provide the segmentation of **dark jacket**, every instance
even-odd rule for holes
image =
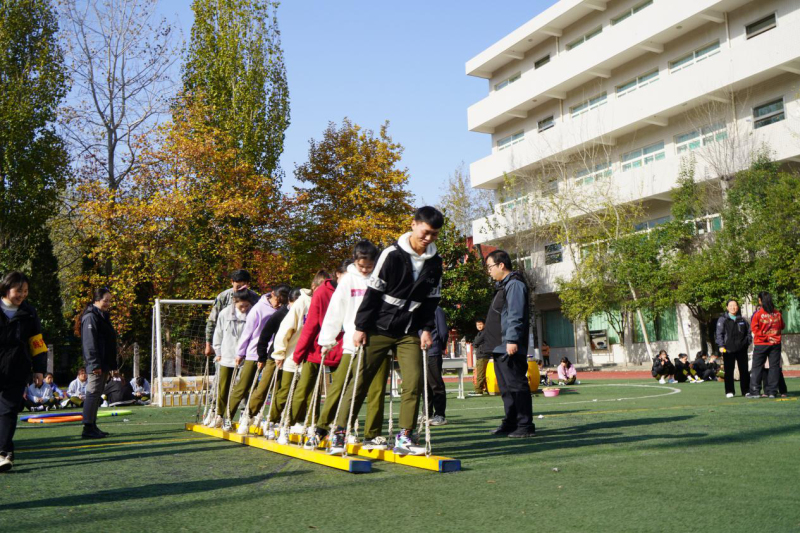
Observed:
[[[111,323],[109,314],[102,311],[91,303],[84,312],[81,318],[81,334],[83,355],[87,374],[91,374],[96,368],[106,372],[117,369],[117,350],[116,333]]]
[[[510,343],[517,344],[519,353],[526,354],[528,348],[530,316],[527,284],[521,273],[513,272],[496,284],[494,297],[488,313],[484,329],[485,333],[486,351],[492,353],[506,353],[506,344]]]
[[[717,321],[715,340],[719,347],[723,347],[729,352],[739,352],[747,350],[752,340],[750,325],[741,315],[737,315],[735,319],[731,319],[726,312]]]
[[[31,373],[45,373],[47,366],[47,347],[43,341],[40,321],[34,308],[23,301],[13,318],[10,319],[0,310],[0,389],[8,387],[24,387],[28,382]]]
[[[663,361],[658,357],[656,357],[653,362],[651,373],[653,377],[660,375],[673,375],[675,372],[675,368],[673,364],[668,360]]]
[[[400,337],[409,333],[416,334],[419,330],[432,331],[435,327],[435,310],[439,303],[441,294],[442,259],[437,253],[425,261],[417,279],[414,281],[411,255],[396,243],[382,251],[372,275],[367,282],[368,287],[355,318],[356,331],[370,332],[393,337]]]
[[[272,352],[274,336],[277,332],[282,321],[288,313],[288,307],[284,305],[279,308],[269,317],[260,334],[256,348],[258,357],[258,362],[265,363],[268,357]]]
[[[441,357],[446,350],[447,344],[449,337],[449,330],[446,321],[446,316],[442,308],[437,306],[435,313],[435,329],[431,332],[432,338],[432,343],[427,352],[428,357]]]
[[[124,382],[120,380],[110,380],[106,385],[104,389],[104,394],[106,395],[106,399],[109,405],[124,402],[131,402],[134,400],[132,387],[128,381]]]
[[[693,361],[692,366],[697,373],[701,375],[709,369],[709,368],[705,360],[700,357],[698,357]]]
[[[478,359],[485,359],[490,358],[491,354],[486,345],[485,329],[478,332],[474,339],[472,343],[474,356]]]
[[[674,361],[675,375],[687,375],[691,374],[691,365],[688,361],[684,364],[679,358],[675,358]]]

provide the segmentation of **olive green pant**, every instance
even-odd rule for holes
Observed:
[[[219,370],[218,383],[217,414],[221,416],[226,416],[226,409],[228,402],[228,395],[231,383],[231,380],[234,368],[220,365]]]
[[[269,422],[276,423],[280,422],[283,411],[286,406],[290,390],[291,384],[296,373],[283,370],[280,377],[280,383],[276,385],[277,391],[273,397],[269,413]],[[290,409],[289,417],[290,425],[294,425],[293,414]]]
[[[237,409],[243,399],[247,402],[247,396],[250,392],[250,388],[255,377],[257,369],[257,361],[245,361],[239,370],[239,382],[235,385],[231,395],[230,410],[230,414],[232,418],[236,416]]]
[[[321,364],[305,362],[297,382],[293,397],[290,424],[303,423],[310,407],[312,397],[314,393],[314,386],[317,382],[317,378]],[[320,405],[320,398],[321,394],[318,394],[314,411],[318,417]],[[298,416],[302,412],[302,417]]]
[[[248,411],[251,418],[255,417],[261,409],[266,399],[273,375],[276,371],[276,366],[275,361],[269,357],[263,369],[260,380],[255,389],[248,405]],[[282,371],[277,369],[278,374],[277,378],[276,391],[280,384]]]
[[[415,430],[422,384],[422,354],[420,346],[420,338],[416,335],[407,335],[395,338],[369,332],[364,352],[364,358],[357,380],[357,387],[354,392],[354,383],[356,379],[351,380],[347,387],[343,400],[343,406],[336,421],[338,427],[346,427],[351,401],[355,393],[354,414],[359,411],[369,388],[383,365],[391,358],[391,353],[396,354],[402,379],[402,388],[400,405],[399,424],[401,429]],[[353,368],[357,369],[357,360],[353,363]],[[381,416],[379,425],[383,426],[383,417]]]
[[[386,358],[369,387],[367,394],[367,410],[363,436],[367,439],[371,439],[382,434],[382,427],[384,411],[384,399],[387,379],[390,366],[390,358]],[[326,400],[319,414],[317,426],[328,432],[340,400],[342,389],[346,380],[348,368],[352,354],[344,353],[337,369],[333,375],[333,381],[327,388]],[[355,374],[357,360],[353,363],[350,373]],[[346,404],[341,407],[349,413],[350,404]]]

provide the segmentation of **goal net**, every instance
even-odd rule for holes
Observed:
[[[161,300],[157,299],[154,304],[152,321],[151,388],[154,404],[163,407],[165,403],[165,395],[198,391],[202,388],[206,359],[204,354],[206,323],[214,300]],[[210,368],[209,372],[213,375],[214,369]]]

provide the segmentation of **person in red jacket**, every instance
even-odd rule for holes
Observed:
[[[307,409],[311,409],[310,404],[318,374],[321,370],[321,348],[317,342],[323,320],[332,296],[336,289],[337,283],[331,279],[325,279],[319,287],[314,291],[307,317],[293,354],[294,363],[298,364],[305,362],[293,395],[292,408],[292,413],[306,413]],[[337,368],[342,356],[342,335],[340,333],[336,347],[326,354],[324,365],[330,368]],[[319,396],[318,394],[315,410],[316,416],[319,416]],[[291,422],[300,424],[304,421],[298,419]]]
[[[753,335],[754,348],[750,380],[750,391],[745,397],[752,398],[760,398],[760,394],[762,378],[762,371],[767,360],[769,361],[769,368],[765,390],[766,395],[770,398],[775,398],[778,392],[781,362],[781,333],[785,326],[780,311],[776,310],[770,292],[759,292],[758,297],[760,306],[751,319],[751,328]]]

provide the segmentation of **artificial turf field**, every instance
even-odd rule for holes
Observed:
[[[593,382],[571,387],[557,398],[534,397],[537,437],[520,441],[489,435],[503,413],[499,397],[456,399],[454,393],[448,396],[447,426],[432,428],[434,453],[462,460],[462,472],[442,474],[376,461],[372,473],[356,475],[186,431],[183,424],[194,420],[195,408],[138,407],[127,419],[100,419],[100,427],[113,434],[102,442],[81,440],[79,424],[18,424],[15,469],[0,476],[0,531],[326,531],[330,532],[379,531],[473,532],[646,531],[800,531],[800,404],[797,379],[788,379],[789,397],[785,400],[725,399],[722,383],[659,385],[653,381]]]

